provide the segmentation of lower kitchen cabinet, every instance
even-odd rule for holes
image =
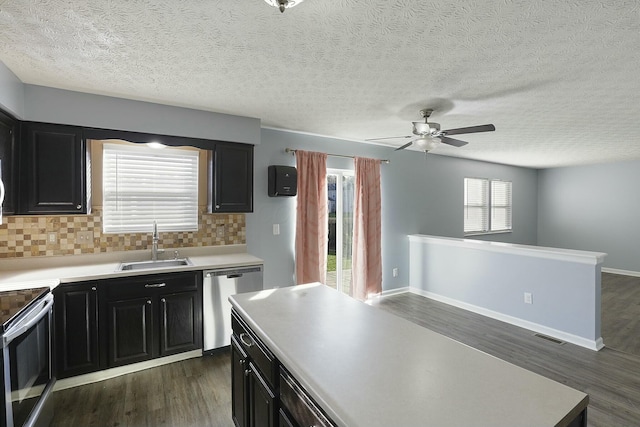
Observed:
[[[324,413],[292,375],[283,367],[270,351],[240,317],[236,312],[232,311],[231,363],[232,385],[232,418],[236,427],[299,427],[311,425],[321,427],[331,427],[335,425]]]
[[[53,292],[55,300],[54,309],[57,378],[65,378],[109,368],[143,361],[202,348],[202,292],[201,271],[146,275],[59,285]]]
[[[197,291],[191,291],[171,294],[164,294],[160,295],[160,316],[161,322],[160,326],[161,330],[160,339],[160,355],[165,356],[195,349],[201,347],[201,313],[199,300]]]
[[[171,273],[129,277],[109,280],[101,284],[104,289],[107,315],[106,330],[108,335],[107,346],[107,367],[119,366],[197,349],[202,347],[202,295],[200,274],[193,272]]]
[[[57,365],[57,378],[64,378],[100,370],[99,357],[98,312],[98,295],[96,282],[89,283],[67,284],[58,286],[53,292],[54,296],[55,342]]]
[[[153,350],[154,346],[152,298],[144,297],[111,302],[107,303],[108,309],[108,366],[112,367],[149,360],[154,357]]]
[[[232,418],[236,427],[278,427],[278,410],[276,393],[277,385],[273,379],[273,375],[277,367],[277,362],[268,350],[257,339],[253,333],[234,315],[232,319],[233,333],[231,340],[232,376]]]

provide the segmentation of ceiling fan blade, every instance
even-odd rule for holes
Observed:
[[[462,134],[475,133],[482,132],[495,131],[495,126],[492,124],[483,125],[452,129],[442,131],[442,134],[447,136],[450,135]]]
[[[461,147],[468,144],[468,142],[459,140],[457,139],[450,138],[446,136],[441,136],[439,137],[442,143],[448,144],[457,147]]]
[[[412,141],[408,143],[403,145],[402,146],[395,149],[394,151],[397,151],[402,150],[410,146],[413,142],[414,141]]]
[[[401,139],[411,138],[415,136],[413,135],[409,135],[407,136],[397,136],[391,137],[375,138],[365,139],[365,141],[374,141],[378,140],[395,139]]]

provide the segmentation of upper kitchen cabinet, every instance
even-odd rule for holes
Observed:
[[[5,198],[2,207],[3,214],[11,214],[15,213],[16,202],[16,195],[15,188],[17,181],[16,177],[17,171],[16,161],[17,159],[17,146],[19,127],[19,122],[8,115],[0,111],[0,160],[1,178],[5,188]]]
[[[212,179],[211,199],[209,204],[211,213],[228,212],[234,213],[247,212],[253,212],[253,145],[233,143],[217,143],[210,164],[210,172]]]
[[[21,134],[21,160],[20,213],[27,214],[75,214],[88,212],[86,168],[87,164],[86,144],[82,132],[82,128],[72,126],[27,122],[23,122]]]

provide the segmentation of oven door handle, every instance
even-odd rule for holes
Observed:
[[[28,313],[27,318],[11,328],[4,333],[3,338],[5,346],[12,342],[16,338],[23,334],[27,330],[39,322],[44,317],[49,314],[54,302],[53,295],[50,293],[45,296],[43,300],[46,303],[38,310],[35,309]]]

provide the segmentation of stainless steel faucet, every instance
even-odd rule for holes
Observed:
[[[152,243],[151,254],[151,260],[153,261],[157,261],[158,259],[158,254],[162,254],[165,250],[159,250],[158,248],[159,236],[157,228],[157,222],[155,221],[154,220],[153,225]]]

